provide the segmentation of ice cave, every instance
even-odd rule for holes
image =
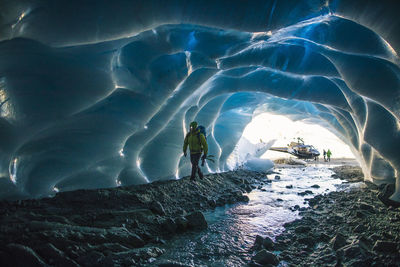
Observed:
[[[323,126],[331,131],[348,145],[361,165],[366,178],[375,183],[396,183],[396,190],[391,199],[400,202],[400,62],[397,54],[400,50],[400,20],[397,1],[314,0],[294,1],[262,0],[243,1],[237,0],[199,1],[155,0],[141,1],[1,0],[0,8],[0,199],[38,198],[52,195],[56,192],[79,189],[102,188],[141,184],[189,175],[190,163],[183,157],[182,142],[190,122],[195,120],[207,127],[209,150],[217,160],[208,163],[207,172],[221,172],[229,169],[227,162],[248,123],[257,115],[266,112],[283,115],[295,120]]]

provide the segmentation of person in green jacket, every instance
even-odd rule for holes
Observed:
[[[190,123],[190,132],[186,136],[184,140],[183,151],[185,158],[187,154],[186,152],[188,145],[190,152],[190,158],[192,166],[192,170],[190,180],[195,181],[196,171],[201,179],[203,179],[203,174],[199,166],[199,161],[201,157],[203,151],[203,155],[202,159],[204,160],[207,156],[208,151],[208,147],[206,139],[204,135],[200,131],[197,127],[199,125],[194,121]]]
[[[327,161],[331,162],[330,161],[330,158],[332,154],[332,153],[329,148],[328,151],[326,153],[327,157]]]

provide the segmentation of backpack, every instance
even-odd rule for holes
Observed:
[[[204,126],[198,126],[197,129],[199,129],[198,138],[200,142],[200,133],[202,133],[207,141],[206,132],[206,130]]]

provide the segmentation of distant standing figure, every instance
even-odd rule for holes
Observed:
[[[326,154],[327,154],[324,148],[323,153],[324,161],[326,162],[327,161],[326,158]]]
[[[331,158],[332,153],[329,148],[327,152],[326,153],[328,162],[329,160],[330,162],[330,156]]]
[[[183,153],[186,158],[186,152],[188,145],[190,152],[190,158],[192,166],[192,170],[190,180],[195,182],[196,171],[198,174],[200,179],[203,179],[203,174],[199,166],[199,161],[201,157],[203,151],[203,161],[207,157],[208,147],[205,137],[200,131],[197,127],[198,126],[197,122],[190,122],[190,132],[186,136],[184,140]]]

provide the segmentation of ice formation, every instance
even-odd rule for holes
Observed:
[[[396,53],[400,48],[399,19],[396,6],[375,1],[287,1],[257,0],[249,2],[236,0],[198,1],[149,0],[145,1],[58,1],[42,0],[1,1],[0,16],[0,198],[43,197],[58,191],[146,183],[150,181],[185,176],[189,171],[189,161],[182,156],[182,141],[189,123],[194,120],[207,127],[210,154],[216,157],[215,163],[208,162],[208,172],[228,170],[227,162],[242,134],[243,130],[255,115],[265,112],[285,115],[293,119],[306,121],[327,127],[351,147],[362,166],[367,178],[377,183],[397,182],[396,192],[391,198],[400,202],[400,82],[399,59]]]

